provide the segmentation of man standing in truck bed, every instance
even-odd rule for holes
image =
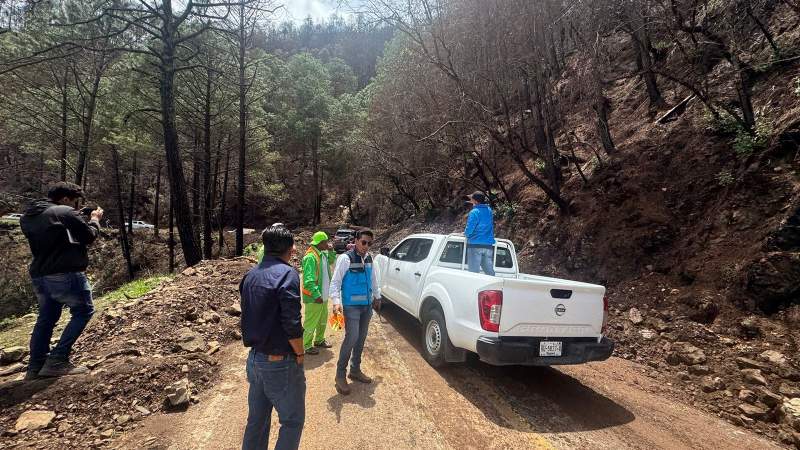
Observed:
[[[494,276],[494,243],[495,245],[493,211],[486,203],[486,196],[481,192],[475,192],[468,197],[473,209],[469,212],[464,233],[466,238],[468,271],[478,273],[482,270],[487,275]]]

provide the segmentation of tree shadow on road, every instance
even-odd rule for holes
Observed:
[[[365,408],[373,408],[376,404],[373,395],[377,387],[384,380],[380,375],[374,378],[372,383],[367,384],[356,382],[350,383],[351,391],[350,395],[342,395],[337,393],[328,399],[328,409],[336,414],[337,423],[341,423],[341,416],[343,408],[345,404],[355,404]]]
[[[635,416],[628,409],[569,375],[550,367],[492,366],[479,361],[476,355],[471,355],[466,363],[449,365],[437,371],[448,384],[499,426],[525,431],[553,433],[597,430],[626,424],[634,420]],[[420,323],[396,305],[388,305],[382,312],[385,319],[406,341],[420,353],[420,362],[426,364],[421,356],[422,348]],[[521,427],[514,415],[522,419],[528,425]],[[503,405],[511,405],[512,414]]]

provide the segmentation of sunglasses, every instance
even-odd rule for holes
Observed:
[[[362,245],[371,246],[373,243],[373,241],[362,240],[360,241]]]

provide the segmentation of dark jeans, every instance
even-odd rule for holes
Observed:
[[[85,273],[78,272],[47,275],[42,277],[32,278],[33,286],[38,298],[39,313],[30,339],[30,362],[29,367],[33,369],[41,367],[48,356],[54,359],[67,360],[69,356],[73,345],[84,329],[94,313],[91,288]],[[65,306],[69,308],[71,317],[56,346],[50,351],[50,343],[54,328],[58,321]]]
[[[345,320],[345,336],[342,343],[338,360],[336,378],[344,378],[347,373],[347,368],[348,360],[350,363],[350,373],[356,373],[361,371],[361,359],[364,346],[368,331],[369,324],[372,314],[372,309],[371,305],[366,305],[362,306],[344,306],[343,309]]]
[[[246,370],[249,383],[248,403],[249,411],[242,446],[243,450],[267,450],[270,431],[272,409],[276,408],[281,426],[275,448],[277,450],[299,449],[305,416],[305,401],[306,381],[303,367],[297,364],[295,358],[272,362],[268,361],[267,355],[251,350],[248,356]]]

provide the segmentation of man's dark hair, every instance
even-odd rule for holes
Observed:
[[[79,185],[73,183],[61,181],[50,185],[47,196],[51,200],[57,201],[65,197],[71,199],[82,198],[84,197],[82,189]]]
[[[369,237],[374,239],[374,235],[372,231],[369,229],[361,229],[363,230],[356,231],[355,236],[356,239],[359,239],[364,236],[369,236]]]
[[[479,191],[476,191],[470,195],[470,198],[476,201],[481,204],[485,204],[487,202],[487,198],[485,194]]]
[[[280,256],[285,254],[294,244],[294,238],[291,232],[284,227],[271,227],[267,228],[263,231],[261,236],[264,247],[264,254],[270,256]]]

